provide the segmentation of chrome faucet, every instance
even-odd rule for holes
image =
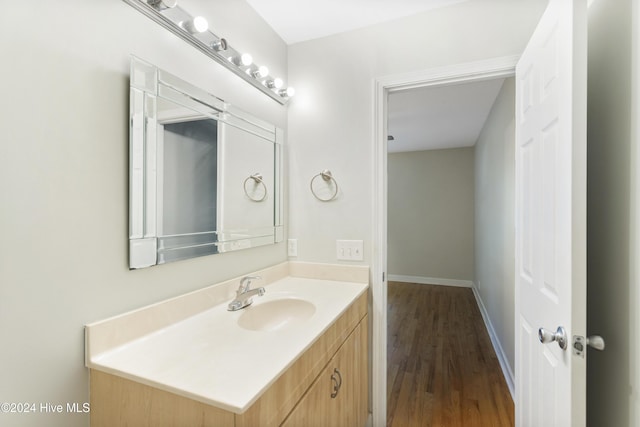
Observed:
[[[264,295],[265,291],[264,287],[254,288],[256,289],[250,289],[251,281],[261,279],[261,276],[246,276],[241,279],[239,287],[236,292],[236,297],[228,306],[228,311],[236,311],[244,308],[249,305],[253,303],[252,297],[256,295],[260,296]]]

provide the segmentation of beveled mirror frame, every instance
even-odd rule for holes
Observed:
[[[163,70],[132,55],[130,81],[129,192],[129,267],[134,270],[168,262],[159,255],[169,240],[172,251],[197,247],[205,250],[193,255],[170,259],[177,260],[232,251],[277,243],[283,241],[282,154],[283,131],[277,127],[236,108],[219,98]],[[273,203],[273,222],[262,227],[238,228],[198,233],[199,240],[195,244],[193,239],[181,239],[182,236],[159,236],[157,223],[159,211],[157,189],[158,138],[157,133],[158,117],[156,108],[159,99],[166,100],[193,111],[197,115],[247,132],[273,144],[273,195],[266,202]],[[207,252],[207,245],[213,250]]]

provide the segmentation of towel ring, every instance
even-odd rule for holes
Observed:
[[[337,181],[333,177],[331,171],[326,169],[313,177],[310,182],[310,187],[311,191],[315,198],[323,202],[327,202],[333,200],[337,196],[338,192],[338,185]],[[318,196],[314,190],[313,186],[314,180],[320,176],[325,182],[332,182],[335,186],[335,190],[331,196],[327,198],[322,198]]]
[[[251,200],[255,202],[262,202],[267,198],[268,192],[267,188],[263,180],[262,174],[258,172],[248,177],[244,180],[243,187],[246,196]],[[247,183],[250,179],[254,181],[254,186],[261,184],[264,189],[264,194],[262,198],[255,198],[250,195],[247,190]]]

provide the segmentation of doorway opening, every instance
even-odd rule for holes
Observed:
[[[389,94],[415,88],[440,86],[510,77],[514,75],[518,57],[504,57],[490,60],[432,69],[423,72],[382,78],[375,81],[375,97],[374,138],[375,142],[374,185],[374,255],[372,265],[372,388],[373,425],[386,425],[387,403],[387,283],[388,278],[387,245],[388,217],[387,213],[388,199],[387,175],[388,161],[388,132],[387,119]]]
[[[417,425],[430,422],[434,425],[461,425],[482,424],[501,426],[514,426],[513,399],[505,378],[511,379],[514,353],[514,284],[515,150],[515,78],[499,78],[448,85],[431,86],[390,93],[388,97],[388,129],[394,140],[388,139],[387,171],[388,275],[388,373],[387,426]]]

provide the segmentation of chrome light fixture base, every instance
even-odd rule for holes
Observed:
[[[257,65],[253,64],[249,66],[238,65],[228,58],[242,58],[242,53],[236,50],[223,38],[218,36],[209,30],[198,32],[189,31],[192,26],[183,24],[193,22],[194,17],[177,5],[176,0],[122,0],[205,54],[234,73],[241,78],[282,105],[286,104],[292,95],[293,90],[275,90],[266,83],[280,79],[268,75],[262,76]]]

